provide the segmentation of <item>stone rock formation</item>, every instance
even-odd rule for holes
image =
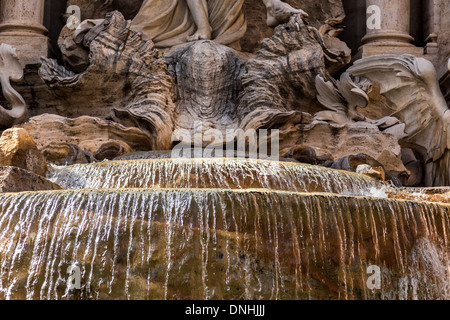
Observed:
[[[57,64],[56,60],[44,60],[39,73],[50,87],[52,92],[61,103],[64,110],[61,115],[69,117],[91,116],[105,118],[111,116],[119,118],[122,123],[128,126],[137,127],[147,131],[152,139],[149,143],[147,150],[161,148],[166,149],[170,147],[169,141],[173,128],[172,115],[174,108],[172,89],[172,79],[167,73],[167,64],[159,51],[153,49],[153,44],[142,40],[141,35],[130,30],[130,21],[126,21],[120,13],[116,12],[107,15],[106,19],[81,33],[79,43],[90,50],[90,65],[84,72],[76,74]]]
[[[45,176],[47,168],[47,164],[43,156],[37,147],[32,137],[25,129],[19,128],[5,130],[0,138],[0,166],[12,166],[21,168],[32,172],[38,175]]]
[[[287,125],[280,127],[280,154],[284,157],[292,157],[292,146],[293,142],[297,146],[307,146],[315,150],[318,160],[317,164],[325,165],[330,167],[337,161],[343,158],[360,154],[374,159],[383,166],[386,172],[393,177],[397,177],[408,176],[409,174],[402,161],[402,149],[399,144],[398,137],[392,133],[386,132],[382,132],[377,125],[365,122],[348,123],[344,125],[340,125],[316,120],[307,125]],[[356,166],[351,169],[348,166],[344,167],[337,167],[335,168],[352,171],[356,171]]]
[[[31,118],[29,122],[20,126],[27,130],[35,139],[37,147],[50,162],[57,164],[67,164],[91,162],[98,160],[102,160],[111,156],[121,156],[125,149],[127,152],[136,151],[143,151],[150,150],[153,140],[151,136],[137,128],[129,127],[125,127],[117,123],[110,121],[87,116],[71,119],[55,115],[44,114],[40,116]],[[97,154],[102,155],[97,159],[93,156]],[[111,153],[112,148],[117,151]]]
[[[419,1],[401,0],[344,1],[340,0],[68,0],[66,4],[80,6],[81,21],[64,8],[66,1],[25,0],[0,2],[0,80],[4,94],[0,99],[0,130],[6,129],[0,139],[0,299],[450,299],[449,272],[450,188],[422,188],[450,184],[450,74],[448,36],[448,0]],[[73,291],[67,271],[79,267],[80,287]],[[379,268],[379,286],[372,289],[370,270]],[[365,37],[366,14],[381,7],[383,12],[369,18]],[[65,14],[70,24],[50,20]]]
[[[376,168],[369,166],[371,165],[363,164],[358,166],[356,170],[357,173],[362,174],[378,179],[384,182],[386,178],[386,174],[382,166],[374,167]]]
[[[65,43],[70,43],[64,50],[68,61],[80,61],[78,48],[90,56],[89,66],[79,74],[75,74],[50,60],[44,61],[39,73],[49,85],[56,96],[63,99],[68,111],[105,117],[111,115],[113,120],[126,126],[139,128],[153,138],[147,150],[170,149],[175,137],[171,135],[181,129],[195,130],[195,123],[201,123],[202,134],[212,130],[223,137],[227,129],[257,130],[262,129],[281,129],[280,143],[281,155],[286,155],[294,146],[305,145],[315,150],[319,158],[329,153],[336,159],[355,154],[364,153],[382,162],[387,171],[401,173],[407,172],[401,161],[401,149],[392,134],[402,135],[402,124],[388,118],[360,126],[350,124],[349,128],[337,129],[332,126],[346,124],[347,120],[322,124],[309,114],[317,114],[318,120],[326,120],[324,108],[333,103],[319,98],[320,103],[316,101],[317,92],[325,94],[316,83],[316,79],[332,79],[327,70],[327,64],[331,61],[339,63],[340,56],[328,50],[319,31],[305,23],[302,17],[294,16],[287,24],[277,27],[272,37],[263,41],[257,55],[249,58],[231,48],[209,41],[199,41],[176,48],[164,56],[152,48],[152,44],[141,39],[140,35],[130,30],[130,26],[120,13],[116,12],[99,21],[85,21],[76,32],[64,31]],[[347,112],[349,103],[356,116],[358,101],[352,101],[358,87],[365,100],[371,83],[365,80],[354,82],[347,73],[342,76],[342,85],[335,84],[333,88],[324,82],[326,90],[334,90],[334,96],[341,100],[343,113]],[[54,144],[55,152],[50,158],[59,163],[72,163],[90,161],[84,156],[77,160],[72,148],[66,145]],[[84,100],[85,109],[73,108],[80,96],[73,92],[90,92],[99,87],[98,80],[105,86],[95,93],[95,99]],[[102,107],[106,99],[112,103],[102,110],[97,106],[102,100]],[[333,28],[328,27],[322,33],[333,36]],[[333,148],[328,142],[344,139]],[[373,145],[375,140],[381,148],[365,147]],[[97,154],[98,149],[89,151],[93,155]],[[65,143],[79,145],[80,141]],[[365,120],[361,115],[354,120]],[[75,116],[72,112],[65,116]]]
[[[58,185],[48,180],[41,176],[35,174],[31,172],[20,168],[8,166],[0,166],[0,193],[11,193],[33,191],[61,190],[62,188]]]
[[[249,60],[232,49],[213,42],[196,42],[173,50],[165,58],[156,50],[152,50],[152,44],[141,39],[140,35],[130,29],[130,25],[119,12],[109,14],[104,21],[96,23],[87,22],[72,37],[76,44],[90,50],[90,65],[83,73],[75,74],[50,60],[45,60],[39,72],[58,97],[63,98],[68,110],[95,116],[108,116],[111,112],[114,120],[128,126],[139,127],[153,137],[149,150],[170,149],[172,142],[172,133],[179,128],[191,128],[195,119],[205,122],[205,129],[240,128],[244,130],[270,128],[288,119],[290,123],[301,124],[303,111],[320,109],[320,105],[314,103],[316,92],[314,81],[316,75],[326,73],[323,56],[334,55],[325,48],[319,31],[305,24],[300,15],[294,16],[288,24],[276,28],[274,36],[264,41],[261,49],[255,57]],[[74,92],[81,92],[97,97],[85,102],[85,109],[79,107],[80,97]],[[103,111],[97,106],[101,100],[103,107],[106,99],[111,102]],[[65,116],[73,116],[77,114],[69,113]],[[78,103],[76,108],[70,107]]]

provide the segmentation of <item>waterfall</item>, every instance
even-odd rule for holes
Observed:
[[[234,190],[220,189],[158,189],[92,190],[74,190],[0,195],[0,299],[443,299],[450,298],[448,235],[450,206],[433,203],[314,193],[304,193],[259,189]],[[82,290],[71,290],[67,288],[68,268],[75,262],[81,268]],[[382,273],[382,287],[378,290],[369,290],[367,268],[372,265],[379,266]],[[102,166],[91,166],[95,171]]]
[[[63,167],[54,167],[51,180],[67,189],[95,189],[140,188],[215,188],[238,189],[261,188],[277,190],[301,192],[320,192],[335,193],[343,195],[369,195],[372,189],[381,189],[382,185],[375,179],[359,174],[303,164],[250,159],[227,159],[223,158],[199,159],[181,159],[163,159],[105,162],[93,164],[85,164]]]

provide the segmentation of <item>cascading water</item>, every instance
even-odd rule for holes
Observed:
[[[310,299],[450,299],[449,251],[450,206],[444,204],[355,196],[370,194],[369,190],[380,186],[376,181],[359,175],[297,164],[249,160],[168,159],[155,161],[125,161],[56,168],[52,178],[66,188],[83,189],[52,192],[40,192],[0,195],[0,299]],[[69,290],[67,269],[75,263],[81,270],[81,290]],[[370,265],[381,269],[381,287],[373,289],[368,284],[370,275],[367,271]]]
[[[180,159],[165,159],[105,162],[87,165],[78,165],[55,168],[51,180],[68,189],[100,189],[123,188],[218,188],[237,189],[260,188],[288,191],[303,192],[324,192],[348,195],[367,195],[371,189],[381,188],[381,184],[377,180],[363,175],[304,164],[251,159],[230,159],[222,158],[200,159]]]

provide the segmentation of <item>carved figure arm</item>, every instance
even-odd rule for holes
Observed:
[[[299,14],[305,17],[308,17],[308,14],[304,11],[300,9],[296,9],[280,0],[262,0],[267,8],[267,24],[271,27],[275,27],[280,24],[288,21],[293,14]]]

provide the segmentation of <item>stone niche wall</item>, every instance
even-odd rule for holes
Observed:
[[[46,0],[45,4],[44,25],[49,32],[50,44],[49,56],[53,58],[60,58],[61,54],[57,43],[59,35],[64,25],[65,20],[64,16],[67,6],[67,0]]]

